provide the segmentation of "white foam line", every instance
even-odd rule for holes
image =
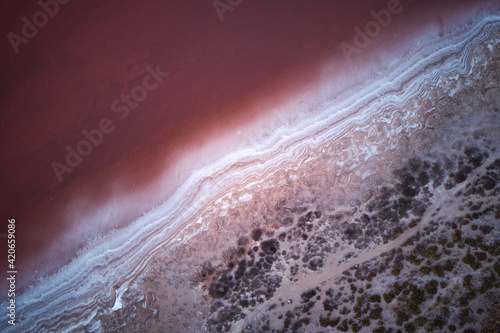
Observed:
[[[472,49],[473,43],[485,38],[480,33],[486,34],[494,27],[499,27],[500,18],[496,16],[486,19],[459,36],[455,36],[445,41],[448,45],[431,41],[418,50],[430,54],[426,59],[419,59],[416,53],[403,60],[403,65],[387,77],[387,82],[383,83],[373,81],[369,86],[324,105],[323,111],[289,129],[288,133],[277,132],[269,137],[267,142],[230,154],[211,165],[194,172],[172,197],[163,204],[147,213],[129,226],[106,236],[81,253],[79,257],[50,277],[43,279],[18,298],[19,323],[15,326],[1,327],[6,332],[44,331],[43,327],[57,326],[59,331],[70,331],[90,323],[96,317],[98,308],[108,304],[111,311],[123,306],[121,298],[125,291],[141,273],[154,253],[164,246],[172,245],[182,232],[198,219],[198,213],[205,208],[206,199],[225,195],[228,185],[237,179],[244,187],[257,184],[260,177],[286,159],[303,158],[307,155],[307,146],[314,146],[345,134],[347,123],[362,122],[385,104],[400,105],[411,98],[425,80],[434,79],[441,69],[432,67],[441,59],[447,59],[447,68],[454,67],[461,72],[470,71],[465,59],[470,56],[465,51],[461,58],[456,55],[460,52]],[[237,161],[246,161],[246,166],[234,172],[230,167]],[[112,291],[116,284],[119,290],[113,300]],[[427,73],[419,76],[421,68],[427,68]],[[203,181],[209,177],[217,180],[208,183]],[[92,325],[97,331],[100,325]],[[242,183],[242,175],[247,175]],[[344,119],[351,114],[349,121]],[[354,109],[359,111],[353,116]],[[381,99],[376,96],[388,96]],[[310,133],[315,133],[311,139]]]

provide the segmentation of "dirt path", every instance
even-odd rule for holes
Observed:
[[[241,331],[246,323],[252,323],[266,312],[270,304],[283,302],[296,297],[306,290],[314,288],[318,286],[325,281],[330,280],[341,274],[353,266],[361,264],[379,256],[384,253],[401,246],[408,240],[426,227],[432,220],[436,220],[441,216],[450,216],[454,211],[456,212],[460,204],[459,200],[455,199],[455,195],[458,191],[463,190],[468,182],[464,182],[447,191],[434,190],[432,203],[425,212],[420,223],[415,227],[407,230],[396,239],[394,241],[384,244],[366,252],[359,252],[346,261],[339,265],[338,260],[344,257],[348,252],[355,252],[354,247],[349,247],[331,256],[321,270],[316,272],[311,272],[304,270],[301,275],[297,275],[299,280],[295,282],[285,279],[273,298],[257,306],[245,319],[244,323],[240,321],[236,327]],[[488,160],[470,175],[471,179],[486,172],[486,168],[492,161]]]

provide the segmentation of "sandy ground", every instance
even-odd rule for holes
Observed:
[[[360,331],[365,332],[412,331],[463,331],[488,332],[492,313],[497,312],[499,249],[498,107],[492,93],[498,90],[497,83],[465,76],[458,79],[460,88],[450,97],[443,86],[422,88],[435,91],[435,98],[406,107],[407,118],[398,120],[396,109],[388,108],[371,118],[364,127],[359,124],[336,141],[309,150],[303,160],[280,166],[282,171],[271,173],[249,188],[236,187],[229,189],[225,200],[217,200],[208,214],[199,215],[212,227],[172,250],[159,254],[144,273],[138,289],[125,293],[133,305],[139,295],[154,294],[154,302],[145,309],[150,312],[138,321],[130,318],[130,304],[104,321],[109,328],[124,324],[119,330],[185,331],[278,332]],[[388,118],[396,120],[388,124],[379,121]],[[377,151],[368,156],[361,151]],[[411,179],[421,185],[415,189]],[[255,237],[255,230],[260,230],[263,234]],[[468,287],[473,294],[464,292]]]
[[[308,115],[312,118],[286,124],[295,131],[271,133],[250,149],[229,156],[211,168],[198,169],[168,200],[126,227],[95,240],[70,264],[20,296],[19,325],[9,330],[92,332],[388,332],[452,331],[490,332],[497,328],[491,319],[498,310],[500,266],[499,206],[500,180],[499,150],[500,96],[498,25],[486,23],[482,26],[472,26],[438,43],[423,44],[415,55],[406,55],[408,63],[384,74],[390,79],[356,87],[351,96],[328,100]],[[52,255],[63,252],[61,247],[54,246]],[[353,109],[342,114],[344,103]]]

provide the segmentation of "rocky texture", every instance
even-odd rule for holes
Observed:
[[[495,315],[499,312],[500,286],[500,208],[499,101],[495,96],[500,90],[499,81],[491,79],[499,64],[499,43],[490,49],[479,48],[487,64],[476,62],[475,66],[487,69],[479,75],[462,75],[443,84],[422,86],[422,95],[407,102],[403,110],[385,109],[338,141],[328,143],[310,151],[308,162],[293,162],[268,176],[255,191],[242,189],[228,197],[226,208],[206,215],[212,228],[204,231],[172,250],[160,252],[144,273],[138,287],[125,293],[131,301],[115,315],[100,318],[110,330],[139,332],[152,329],[159,332],[175,331],[244,332],[372,332],[493,332],[499,328]],[[245,193],[251,193],[251,200],[237,201]],[[121,326],[124,321],[135,325]]]

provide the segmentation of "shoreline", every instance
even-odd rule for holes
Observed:
[[[348,126],[342,126],[344,132],[334,133],[335,124],[355,123],[367,125],[361,119],[369,120],[374,113],[364,109],[369,115],[352,117],[352,111],[341,119],[332,119],[339,116],[338,112],[319,121],[311,117],[309,125],[323,130],[307,131],[304,119],[296,124],[302,127],[303,132],[294,132],[292,127],[288,133],[276,132],[274,137],[270,135],[267,142],[261,143],[264,147],[250,147],[246,150],[237,152],[216,163],[218,169],[208,168],[196,171],[167,202],[145,214],[127,227],[113,232],[93,243],[68,265],[64,267],[57,273],[33,287],[17,299],[26,302],[19,308],[21,313],[27,307],[41,311],[45,311],[35,303],[48,296],[44,293],[49,290],[53,293],[58,294],[48,282],[57,283],[62,293],[69,292],[68,286],[87,285],[87,293],[93,289],[106,291],[92,302],[94,309],[110,303],[116,304],[117,295],[121,295],[134,284],[136,279],[147,273],[146,266],[156,252],[167,244],[171,244],[185,233],[187,240],[199,233],[215,227],[214,221],[208,222],[202,219],[200,226],[190,230],[190,224],[196,224],[200,217],[197,213],[201,210],[208,213],[215,212],[216,208],[208,206],[217,197],[221,205],[228,205],[227,210],[231,210],[230,203],[235,200],[228,192],[227,186],[231,186],[238,180],[241,189],[255,185],[269,177],[268,171],[276,172],[276,166],[287,160],[292,161],[302,160],[307,161],[309,145],[303,141],[309,137],[313,146],[318,146],[328,141],[334,142],[345,135]],[[372,108],[377,109],[385,105],[401,105],[401,101],[397,102],[397,98],[393,96],[388,103],[374,97],[366,101],[355,99],[359,104],[371,104]],[[94,266],[95,273],[104,276],[107,281],[93,281],[92,276],[82,277],[78,274],[87,265]],[[90,321],[97,314],[89,309],[82,309],[80,315]],[[64,284],[59,284],[56,280],[63,277],[72,271],[74,282],[68,281]],[[122,270],[119,274],[120,278],[112,278],[109,265],[113,265]],[[413,81],[423,78],[415,74],[402,82],[414,82],[407,86],[420,85]],[[278,143],[287,148],[287,155],[279,152],[272,153]],[[393,91],[393,87],[402,87],[400,83],[392,82],[391,87],[379,86],[382,91]],[[161,221],[170,219],[173,214],[180,225],[168,225]],[[471,41],[471,34],[465,39],[463,35],[456,38],[464,46]],[[113,259],[114,252],[127,247],[126,251]],[[338,100],[330,102],[342,110],[343,106]],[[55,315],[56,298],[49,306]],[[221,185],[214,186],[213,182],[219,178],[224,180]],[[170,207],[185,207],[185,212],[178,212]],[[356,105],[349,102],[351,98],[347,98],[342,102],[352,107]],[[199,197],[197,205],[192,203],[195,197]],[[430,72],[423,76],[436,77]],[[132,230],[140,225],[140,232]],[[165,227],[176,230],[171,232],[166,231]],[[60,299],[60,306],[64,307],[64,300]],[[427,56],[424,62],[433,62]],[[454,44],[453,49],[463,49]],[[323,109],[328,110],[328,105],[322,105]],[[109,248],[118,242],[120,246]],[[126,255],[122,254],[134,252],[137,254]],[[352,161],[346,154],[345,160]],[[369,151],[365,157],[370,160]],[[215,198],[207,202],[207,197]],[[243,182],[240,178],[246,173]],[[32,298],[35,293],[41,296]],[[377,92],[368,89],[377,96]],[[413,99],[407,96],[405,101]],[[353,134],[355,128],[348,131]],[[240,196],[240,200],[249,198]],[[416,68],[412,73],[419,73]],[[234,173],[227,172],[233,168]],[[498,28],[498,17],[495,24]],[[135,259],[133,264],[128,260]],[[62,313],[68,310],[61,308]],[[400,79],[400,74],[394,75]],[[31,301],[25,301],[28,296]],[[418,61],[415,68],[420,66]],[[414,59],[420,58],[416,54]],[[216,195],[212,192],[217,189]],[[441,54],[437,57],[443,59]],[[142,241],[149,238],[148,242]],[[100,266],[104,269],[101,273]]]

